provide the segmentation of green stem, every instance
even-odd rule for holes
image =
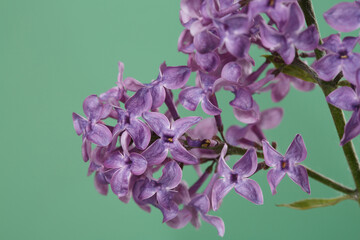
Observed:
[[[351,141],[346,143],[342,148],[356,186],[357,190],[357,194],[360,195],[360,168],[359,161],[357,156],[353,145]],[[328,104],[335,126],[340,140],[344,133],[345,119],[342,110],[339,109],[329,104]],[[305,18],[308,26],[314,24],[319,30],[313,8],[311,0],[298,0],[299,3],[304,13]],[[320,79],[316,75],[316,78],[325,96],[326,96],[336,89],[335,82],[326,82]],[[325,53],[316,49],[315,52],[317,59],[320,59]],[[360,204],[360,197],[359,202]]]
[[[336,190],[346,194],[353,194],[354,192],[354,190],[348,188],[339,183],[336,182],[331,179],[328,178],[323,175],[312,170],[307,167],[304,166],[307,170],[309,177],[310,177]]]

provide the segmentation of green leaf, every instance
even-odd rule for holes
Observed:
[[[314,208],[331,206],[335,205],[340,202],[344,200],[352,198],[348,195],[344,195],[336,198],[326,199],[307,199],[298,201],[288,204],[280,204],[275,206],[282,207],[287,207],[300,210],[305,210]]]
[[[317,83],[316,79],[308,72],[303,69],[302,66],[294,63],[287,65],[284,62],[281,57],[277,56],[269,55],[261,55],[264,57],[274,65],[276,69],[279,69],[282,73],[301,79],[308,82]]]

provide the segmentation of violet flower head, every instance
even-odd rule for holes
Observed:
[[[360,28],[360,1],[356,0],[355,2],[342,2],[337,4],[324,13],[324,18],[326,21],[330,26],[338,31],[343,32],[350,32]]]
[[[345,37],[341,42],[340,34],[333,34],[328,37],[324,39],[324,44],[320,46],[321,49],[327,51],[327,55],[313,63],[313,67],[316,71],[321,79],[328,81],[332,80],[341,70],[343,73],[345,78],[352,83],[356,84],[355,76],[356,70],[360,68],[360,53],[354,53],[353,50],[358,42],[359,38],[357,37]]]
[[[285,62],[287,64],[291,64],[295,57],[295,48],[306,51],[314,50],[317,46],[319,41],[319,35],[317,30],[315,26],[313,25],[302,31],[305,24],[305,21],[303,13],[301,9],[297,3],[292,3],[289,7],[289,15],[287,21],[284,26],[279,28],[280,32],[263,22],[260,25],[260,29],[261,41],[264,46],[272,51],[278,52]]]
[[[85,118],[75,113],[72,114],[74,127],[77,135],[83,135],[83,157],[86,162],[89,158],[89,145],[89,141],[98,145],[99,146],[105,146],[109,145],[112,140],[112,134],[110,130],[105,125],[100,122],[100,120],[106,118],[110,114],[111,108],[101,102],[99,98],[95,95],[90,95],[84,100],[83,105],[83,110],[88,119]]]
[[[338,108],[342,109],[346,111],[354,111],[351,117],[345,126],[343,136],[340,142],[341,147],[342,146],[360,134],[360,75],[360,68],[357,72],[357,76],[356,81],[357,79],[356,91],[349,87],[342,87],[335,90],[329,94],[326,98],[327,102],[333,105]]]
[[[168,118],[164,115],[160,113],[152,112],[143,112],[143,117],[149,125],[152,130],[161,138],[158,139],[143,152],[143,156],[146,158],[150,165],[159,164],[164,161],[169,151],[175,160],[179,161],[186,164],[195,164],[198,162],[197,158],[186,150],[180,142],[179,139],[188,129],[200,121],[202,117],[187,117],[181,118],[177,120],[170,125]]]
[[[307,155],[307,151],[302,137],[300,134],[297,134],[287,150],[287,151],[284,157],[279,153],[270,145],[268,141],[264,140],[262,142],[263,145],[264,159],[267,166],[272,167],[268,172],[267,177],[270,187],[272,194],[276,194],[276,187],[286,174],[298,185],[302,188],[302,190],[310,194],[310,188],[307,171],[305,167],[298,164],[303,161],[304,161]]]
[[[224,158],[227,151],[227,145],[225,144],[223,148],[220,156],[217,170],[219,175],[223,177],[223,178],[216,180],[212,190],[212,205],[214,212],[218,209],[221,203],[223,198],[229,193],[232,188],[235,188],[235,190],[239,195],[252,202],[256,204],[263,204],[263,195],[260,187],[257,182],[253,180],[248,178],[249,177],[254,174],[257,168],[257,161],[256,150],[253,148],[248,149],[246,153],[235,163],[232,169],[227,165]]]

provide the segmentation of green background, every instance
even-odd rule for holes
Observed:
[[[186,64],[187,56],[177,52],[177,40],[182,28],[178,20],[179,2],[166,0],[142,1],[108,0],[104,1],[66,0],[59,1],[49,0],[0,0],[0,23],[1,29],[0,46],[1,150],[0,185],[1,189],[0,208],[0,239],[218,239],[216,229],[205,222],[198,231],[190,225],[180,230],[174,230],[163,224],[160,212],[154,209],[150,215],[138,208],[132,201],[126,205],[119,201],[113,193],[105,197],[97,193],[93,185],[93,176],[86,178],[87,166],[81,159],[81,138],[76,135],[72,125],[71,112],[82,114],[82,100],[90,94],[99,94],[114,86],[117,78],[117,61],[125,62],[125,76],[131,76],[143,82],[148,82],[157,76],[159,65],[165,60],[170,66]],[[225,239],[347,239],[359,237],[360,213],[358,205],[353,201],[343,202],[334,207],[303,211],[275,207],[275,204],[291,202],[310,197],[286,177],[279,185],[277,195],[272,196],[266,180],[266,172],[261,172],[254,177],[262,187],[265,201],[264,206],[256,206],[232,192],[226,197],[217,215],[222,217],[226,226]],[[308,149],[308,156],[304,164],[351,187],[354,186],[339,145],[336,133],[320,89],[307,93],[299,92],[292,88],[287,98],[278,104],[272,103],[268,93],[256,97],[262,109],[274,106],[283,106],[285,114],[282,124],[277,128],[266,132],[269,140],[277,142],[283,153],[297,132],[302,134]],[[312,197],[334,197],[340,194],[310,179]],[[339,1],[314,1],[318,16]],[[224,107],[224,121],[226,127],[237,123],[229,107]],[[320,18],[320,25],[323,37],[335,32]],[[185,174],[190,185],[195,180],[194,171],[188,167]],[[220,103],[223,107],[231,96],[226,93],[220,96]],[[251,53],[254,57],[261,53],[254,48]],[[257,66],[264,60],[256,58]],[[190,115],[181,109],[181,115]]]

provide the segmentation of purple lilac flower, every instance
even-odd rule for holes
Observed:
[[[165,62],[160,66],[160,72],[157,79],[148,84],[143,84],[133,78],[125,78],[124,84],[126,88],[132,91],[138,91],[133,97],[141,90],[145,92],[149,91],[151,95],[152,99],[152,104],[151,109],[154,110],[161,106],[164,103],[166,94],[165,88],[170,89],[177,89],[181,88],[185,85],[189,78],[191,73],[190,69],[186,66],[168,67]],[[145,93],[141,94],[145,96]]]
[[[337,107],[346,111],[354,111],[351,117],[345,126],[343,136],[340,142],[341,147],[342,146],[360,134],[360,89],[359,91],[360,85],[360,68],[357,72],[357,79],[356,91],[349,87],[342,87],[335,90],[328,95],[326,99],[329,103]]]
[[[323,15],[326,21],[330,26],[338,31],[343,32],[350,32],[360,28],[360,1],[356,0],[355,2],[342,2],[337,4],[331,8],[326,12]]]
[[[105,125],[100,122],[100,120],[106,118],[110,114],[111,108],[108,108],[106,104],[105,106],[96,95],[90,95],[84,100],[83,105],[83,110],[88,119],[85,118],[73,112],[73,122],[75,130],[78,135],[83,135],[83,141],[82,150],[84,161],[87,161],[89,158],[89,146],[91,148],[90,142],[94,143],[100,146],[105,146],[109,145],[112,139],[112,134],[110,130]]]
[[[287,75],[283,73],[279,73],[270,84],[262,89],[260,90],[263,91],[271,90],[271,97],[274,102],[279,102],[285,98],[288,93],[290,89],[290,85],[292,84],[297,90],[302,91],[310,91],[315,88],[315,84],[310,82],[305,81],[292,76]],[[269,70],[272,71],[274,70]]]
[[[247,126],[243,127],[238,126],[234,125],[229,127],[226,133],[226,139],[228,143],[235,146],[239,145],[246,148],[253,147],[256,145],[260,145],[262,140],[266,138],[262,130],[266,129],[270,129],[274,128],[279,125],[282,119],[283,115],[283,109],[278,107],[265,110],[260,113],[260,120],[252,124],[248,124]]]
[[[298,164],[303,161],[304,161],[307,155],[307,151],[302,137],[300,134],[297,134],[287,150],[284,157],[279,153],[270,145],[268,141],[264,140],[262,142],[265,162],[269,167],[273,167],[268,171],[267,177],[270,187],[272,194],[276,194],[276,188],[279,183],[286,174],[298,185],[302,188],[302,190],[310,194],[310,188],[307,171],[305,167]]]
[[[313,67],[316,71],[321,79],[328,81],[332,80],[341,70],[343,73],[345,78],[352,83],[356,85],[355,74],[357,69],[360,68],[360,53],[354,53],[353,50],[358,42],[359,38],[357,37],[345,37],[341,42],[340,34],[333,34],[328,37],[324,39],[324,43],[320,48],[327,51],[327,55],[318,60],[314,62]]]
[[[156,194],[156,198],[160,206],[168,210],[175,208],[176,204],[173,199],[175,192],[171,190],[180,184],[182,177],[182,173],[181,169],[178,164],[174,161],[169,161],[171,162],[166,163],[162,171],[163,173],[159,180],[150,180],[146,178],[140,194],[138,199],[142,200],[147,199],[151,197]]]
[[[201,119],[201,117],[187,117],[181,118],[177,120],[170,125],[170,123],[166,116],[160,113],[152,112],[143,112],[143,117],[149,125],[152,130],[160,137],[142,153],[147,160],[150,165],[159,164],[164,161],[169,151],[175,160],[182,162],[186,164],[195,164],[198,162],[197,158],[186,150],[183,146],[178,139],[192,126],[199,122]]]
[[[235,190],[239,195],[252,202],[256,204],[263,204],[263,195],[260,186],[254,180],[247,178],[254,174],[257,168],[257,158],[255,149],[253,148],[248,149],[241,159],[238,160],[234,165],[232,169],[227,165],[224,158],[227,151],[227,145],[225,144],[223,148],[220,156],[217,170],[219,175],[223,177],[223,178],[216,180],[212,190],[212,206],[215,212],[219,207],[223,198],[229,193],[232,188],[235,188]]]
[[[209,115],[219,115],[222,110],[215,106],[210,100],[210,98],[213,93],[213,85],[217,77],[198,71],[197,74],[197,81],[201,83],[201,87],[189,87],[185,89],[180,92],[179,97],[180,102],[186,109],[191,111],[195,111],[199,103],[201,102],[201,106],[204,112]]]
[[[319,35],[317,30],[315,26],[313,25],[302,31],[305,24],[305,21],[303,13],[301,9],[297,3],[292,3],[289,8],[289,16],[287,21],[283,27],[279,28],[279,31],[263,22],[260,25],[260,29],[261,41],[264,46],[272,51],[278,52],[285,62],[287,64],[291,64],[294,59],[295,55],[295,48],[306,51],[314,50],[317,46],[319,41]]]

